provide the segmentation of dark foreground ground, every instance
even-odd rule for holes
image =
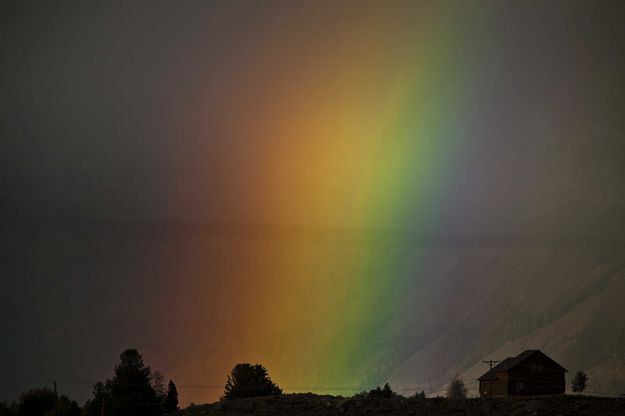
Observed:
[[[176,416],[205,416],[222,415],[227,416],[244,415],[267,416],[332,416],[336,415],[435,416],[488,415],[487,403],[477,399],[469,399],[463,402],[454,402],[442,398],[420,399],[399,397],[389,398],[364,398],[360,397],[346,398],[308,394],[289,394],[280,396],[236,400],[204,405],[198,405],[176,412]],[[493,404],[493,415],[499,416],[508,415],[514,416],[529,415],[578,416],[625,416],[625,398],[606,398],[578,396],[540,396],[529,398],[515,398],[495,400]]]

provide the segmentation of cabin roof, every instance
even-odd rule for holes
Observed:
[[[526,350],[521,353],[515,357],[508,357],[502,361],[492,369],[483,374],[483,375],[477,379],[481,381],[489,380],[491,376],[491,371],[493,379],[496,378],[496,374],[500,372],[508,372],[513,368],[520,364],[527,359],[537,353],[541,354],[550,360],[555,368],[562,371],[567,372],[567,370],[545,354],[540,351],[541,350],[533,349],[531,350]]]

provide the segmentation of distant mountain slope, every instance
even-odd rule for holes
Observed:
[[[400,389],[422,389],[434,393],[457,373],[462,374],[472,393],[477,394],[476,378],[487,369],[481,362],[485,358],[500,359],[515,355],[527,348],[540,348],[570,371],[585,370],[591,379],[587,390],[600,394],[616,394],[625,392],[625,319],[625,249],[614,247],[603,247],[582,244],[577,245],[527,246],[462,248],[446,250],[434,249],[430,255],[433,262],[453,262],[453,267],[438,265],[428,268],[433,274],[430,287],[424,288],[429,296],[418,296],[425,304],[415,305],[416,314],[430,317],[427,327],[419,327],[416,318],[412,320],[416,328],[412,334],[414,350],[396,365],[390,376],[393,386]]]

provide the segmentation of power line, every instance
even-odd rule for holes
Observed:
[[[101,381],[89,380],[63,379],[59,379],[55,381],[49,380],[27,381],[5,380],[0,382],[0,384],[53,384],[57,382],[61,384],[95,385]],[[282,388],[286,390],[326,390],[330,391],[349,390],[363,390],[375,388],[378,385],[365,385],[355,386],[283,386]],[[223,389],[226,384],[176,384],[176,388],[203,389]],[[145,384],[139,383],[116,383],[116,385],[125,386],[142,386]]]

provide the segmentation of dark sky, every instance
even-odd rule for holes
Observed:
[[[196,221],[233,220],[279,221],[283,218],[236,218],[236,198],[229,196],[227,161],[236,164],[233,153],[266,139],[242,136],[228,125],[244,117],[247,106],[235,101],[245,99],[251,109],[263,103],[250,86],[243,93],[233,85],[267,81],[273,71],[280,73],[300,64],[301,48],[307,47],[317,66],[333,65],[330,55],[325,63],[321,42],[340,31],[340,21],[365,15],[350,11],[350,7],[326,4],[308,8],[302,5],[219,2],[208,5],[191,2],[176,6],[161,2],[150,3],[52,4],[22,2],[3,5],[2,34],[2,204],[5,217],[22,221],[86,218],[105,221],[154,219]],[[595,224],[605,217],[611,230],[625,207],[623,188],[624,65],[622,8],[618,2],[552,2],[511,2],[492,6],[492,15],[470,45],[480,55],[476,85],[467,110],[475,120],[463,140],[467,142],[463,169],[468,173],[455,183],[454,200],[479,220],[480,212],[493,211],[503,221],[496,227],[505,230],[508,221],[522,221],[510,212],[521,206],[536,221],[565,217],[568,227],[574,223]],[[190,147],[204,154],[205,181],[196,184],[198,173],[184,171]],[[205,123],[203,137],[197,138],[182,125],[200,107]],[[189,209],[178,210],[169,201],[175,193]],[[252,49],[256,46],[274,48],[265,55],[267,62]],[[226,196],[225,207],[217,205],[215,195]],[[188,188],[176,194],[181,180]],[[284,40],[287,35],[296,38],[292,45]],[[407,5],[392,5],[393,12]],[[528,207],[527,194],[535,196]]]
[[[182,367],[154,344],[164,329],[154,325],[142,332],[142,310],[151,317],[157,316],[162,294],[178,276],[184,251],[194,244],[172,236],[171,224],[230,223],[396,229],[405,232],[467,236],[537,234],[560,238],[622,239],[625,224],[625,3],[620,1],[512,1],[467,3],[357,2],[44,2],[14,1],[0,5],[0,219],[4,251],[0,328],[12,328],[0,351],[12,363],[0,378],[36,380],[61,373],[91,379],[104,376],[129,338],[146,347],[156,363],[172,371]],[[440,149],[440,173],[431,173],[433,185],[406,197],[406,209],[427,213],[395,222],[380,214],[361,214],[360,205],[395,213],[381,201],[387,193],[367,190],[395,182],[379,165],[394,169],[391,156],[366,156],[404,143],[382,134],[362,143],[358,132],[385,131],[384,108],[390,109],[389,123],[435,132],[452,131],[454,136],[426,137],[424,149]],[[439,106],[440,114],[412,124],[400,117],[418,107]],[[110,331],[123,321],[114,340],[85,339],[85,333]],[[404,161],[397,171],[418,176],[424,161]],[[336,197],[370,179],[372,185],[353,199]],[[430,91],[440,91],[440,104],[418,101]],[[393,196],[397,206],[412,188],[403,184]],[[0,398],[12,398],[20,388],[0,389]],[[67,303],[47,297],[78,294]],[[351,166],[342,156],[357,153]],[[268,233],[256,227],[244,235]],[[406,104],[412,90],[418,103]],[[396,81],[413,73],[416,81]],[[399,84],[397,95],[384,95]],[[421,202],[436,193],[436,202]],[[334,204],[346,210],[335,214]],[[317,140],[313,132],[327,134]],[[128,291],[145,294],[133,298]]]

